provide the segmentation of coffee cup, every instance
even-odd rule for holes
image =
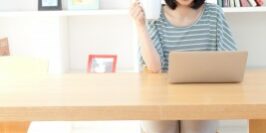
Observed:
[[[143,9],[145,14],[145,18],[148,20],[155,20],[159,19],[161,10],[161,0],[140,0],[140,3]]]

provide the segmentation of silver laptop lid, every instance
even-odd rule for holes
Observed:
[[[248,53],[247,51],[235,52],[221,52],[214,51],[210,52],[171,52],[169,56],[169,68],[168,72],[169,82],[174,83],[189,83],[210,82],[241,82],[243,79],[246,64]]]

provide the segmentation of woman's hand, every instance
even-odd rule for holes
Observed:
[[[140,27],[145,26],[145,15],[143,9],[140,4],[140,1],[138,0],[134,0],[133,4],[131,5],[130,12],[131,17],[133,18],[135,22],[137,27]]]

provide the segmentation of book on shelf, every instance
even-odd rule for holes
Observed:
[[[235,7],[235,3],[234,0],[229,0],[229,4],[230,6],[228,7]]]
[[[223,0],[223,7],[229,7],[229,0]]]
[[[217,0],[217,4],[221,7],[223,6],[223,2],[222,4],[223,0]]]
[[[255,0],[255,2],[256,2],[258,6],[260,6],[264,5],[264,1],[262,0]]]
[[[241,5],[240,4],[240,0],[234,0],[235,4],[235,7],[240,7]]]
[[[264,0],[206,0],[207,3],[211,3],[216,4],[222,7],[250,7],[263,6],[264,4]]]
[[[256,2],[254,1],[256,0],[248,0],[249,4],[253,7],[257,6]]]
[[[240,0],[241,4],[241,7],[249,7],[250,5],[248,1],[249,0]]]

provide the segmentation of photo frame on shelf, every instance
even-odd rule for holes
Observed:
[[[117,59],[117,55],[104,55],[100,54],[102,55],[97,54],[99,55],[92,54],[94,55],[89,55],[88,60],[87,72],[90,73],[114,73],[116,70]]]
[[[68,0],[68,9],[71,10],[94,10],[99,9],[99,0]]]
[[[38,10],[41,11],[49,11],[58,10],[62,10],[62,0],[38,0]]]
[[[0,56],[9,56],[10,54],[9,49],[8,38],[3,38],[1,39],[0,40]]]

